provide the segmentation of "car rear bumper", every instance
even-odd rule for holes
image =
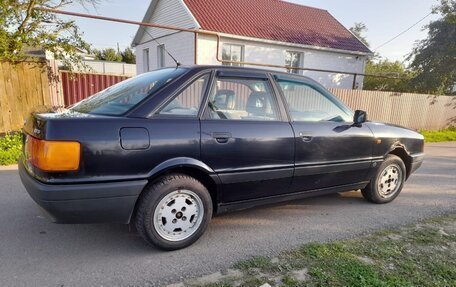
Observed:
[[[19,166],[19,172],[21,180],[27,191],[35,202],[39,205],[52,220],[57,223],[99,223],[106,222],[129,223],[131,217],[138,197],[148,181],[144,180],[118,182],[87,184],[61,185],[45,184],[37,180],[29,174],[24,166],[20,161]]]

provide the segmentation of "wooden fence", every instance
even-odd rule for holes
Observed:
[[[70,104],[123,79],[110,77],[105,81],[106,75],[97,75],[103,77],[103,81],[89,81],[90,77],[82,78],[78,76],[73,84],[79,89],[61,89],[62,82],[56,84],[49,75],[49,70],[58,75],[57,68],[50,63],[40,62],[23,62],[16,64],[0,62],[0,133],[21,130],[25,120],[31,112],[51,107],[59,107]],[[381,121],[400,125],[415,129],[423,129],[436,130],[444,128],[452,124],[456,126],[456,97],[387,92],[353,90],[331,89],[331,91],[351,108],[366,110],[371,120]],[[67,84],[71,82],[64,71],[59,79],[66,78]],[[89,86],[78,87],[85,83]]]
[[[52,99],[50,82],[48,76],[47,64],[44,62],[35,62],[31,61],[13,64],[6,62],[0,62],[0,133],[4,133],[10,131],[20,130],[24,123],[24,121],[31,112],[38,110],[42,110],[53,105]]]

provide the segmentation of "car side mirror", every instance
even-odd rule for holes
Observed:
[[[359,126],[361,125],[367,121],[367,112],[365,111],[360,110],[356,110],[354,114],[354,118],[353,121],[355,126]]]

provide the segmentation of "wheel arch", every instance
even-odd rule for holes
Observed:
[[[412,163],[412,158],[404,145],[400,144],[396,144],[391,147],[391,148],[387,155],[392,154],[390,155],[395,155],[397,156],[403,161],[406,168],[406,179],[408,179],[411,173]]]
[[[154,183],[158,179],[166,174],[177,173],[185,174],[195,178],[201,182],[209,191],[212,201],[214,213],[216,213],[219,199],[220,180],[214,171],[204,163],[196,159],[184,157],[179,157],[168,160],[158,165],[148,173],[148,183],[141,193],[136,202],[131,218],[135,216],[138,205],[144,191],[149,185]]]

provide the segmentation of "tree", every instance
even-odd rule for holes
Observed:
[[[407,71],[403,64],[397,61],[395,63],[383,58],[376,52],[367,62],[366,67],[366,74],[382,76],[395,77],[399,79],[391,79],[383,77],[367,76],[364,79],[364,89],[369,90],[391,91],[400,92],[412,92],[409,82],[411,77],[411,72]],[[368,30],[367,26],[363,23],[357,22],[349,30],[361,41],[368,47],[371,46],[363,34]]]
[[[397,79],[393,79],[378,77],[366,76],[364,80],[364,89],[369,90],[391,91],[398,92],[414,92],[413,87],[410,86],[410,80],[414,74],[412,72],[408,71],[404,65],[398,61],[393,62],[386,59],[385,60],[373,61],[368,61],[366,68],[366,73],[369,74],[393,77],[399,78]]]
[[[116,49],[110,48],[105,48],[107,49],[97,50],[93,50],[92,52],[97,60],[110,61],[119,62],[123,62],[131,64],[135,64],[136,63],[136,59],[135,55],[131,49],[127,47],[124,51],[119,53]]]
[[[368,31],[368,30],[367,26],[363,23],[359,22],[356,22],[353,27],[349,28],[350,31],[361,41],[368,47],[370,47],[370,45],[366,38],[365,39],[364,33]]]
[[[115,49],[111,48],[106,48],[108,49],[99,50],[95,50],[95,55],[97,60],[110,61],[116,62],[120,62],[122,61],[122,57],[120,53]]]
[[[74,3],[78,3],[82,5],[96,5],[99,0],[0,0],[0,60],[9,61],[18,61],[26,58],[25,49],[30,47],[35,48],[40,48],[53,54],[55,58],[61,60],[68,66],[81,65],[80,51],[87,51],[89,48],[89,44],[83,40],[82,35],[74,21],[65,20],[61,19],[55,14],[35,9],[39,7],[55,9],[59,9]]]
[[[455,86],[456,78],[456,0],[440,0],[440,5],[434,8],[434,13],[441,15],[441,18],[432,22],[427,26],[428,30],[428,38],[418,42],[408,59],[410,62],[410,68],[416,71],[416,74],[411,81],[416,90],[423,93],[441,94],[454,93],[453,87]]]
[[[128,48],[126,48],[122,53],[121,51],[122,61],[129,64],[136,64],[136,57],[132,49]]]

